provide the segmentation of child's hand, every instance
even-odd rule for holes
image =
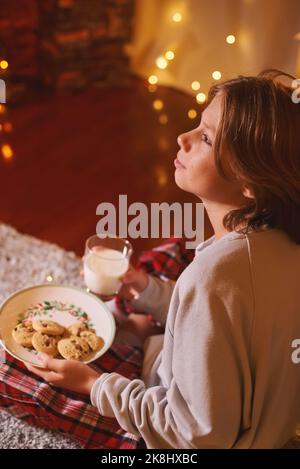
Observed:
[[[148,283],[148,275],[142,271],[138,271],[131,266],[130,266],[129,270],[121,277],[122,285],[118,295],[122,298],[127,300],[131,300],[137,296],[137,294],[142,292],[147,287]]]
[[[64,360],[52,358],[46,354],[40,354],[39,355],[41,362],[45,368],[41,368],[33,366],[26,365],[27,369],[41,377],[50,384],[73,391],[89,395],[93,385],[96,380],[101,374],[82,362],[71,360]]]

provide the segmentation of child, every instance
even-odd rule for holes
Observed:
[[[280,72],[270,71],[255,77],[241,77],[216,85],[210,90],[208,103],[198,128],[177,137],[180,149],[175,160],[175,180],[178,186],[202,200],[214,230],[214,236],[197,246],[195,257],[176,282],[163,280],[132,269],[123,278],[122,297],[131,298],[136,310],[151,313],[157,321],[165,325],[165,334],[146,339],[143,379],[128,379],[118,373],[99,373],[84,364],[44,358],[45,369],[27,368],[57,386],[88,394],[101,415],[115,418],[123,429],[144,439],[147,448],[280,448],[291,436],[300,418],[300,366],[292,361],[292,341],[300,337],[300,117],[300,106],[291,101],[292,89],[278,82]],[[148,336],[147,325],[137,319],[130,331],[138,331],[144,339]],[[139,293],[139,298],[133,298],[134,291]]]

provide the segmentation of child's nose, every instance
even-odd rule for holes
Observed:
[[[180,147],[181,148],[186,152],[188,152],[190,149],[190,145],[188,133],[184,133],[184,134],[179,135],[177,139],[177,142]]]

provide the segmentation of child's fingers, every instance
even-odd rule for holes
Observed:
[[[26,364],[27,369],[33,373],[44,379],[44,380],[48,382],[53,383],[59,379],[60,379],[60,375],[58,373],[41,368],[29,365]]]
[[[132,295],[129,288],[125,285],[122,285],[122,286],[119,291],[118,296],[125,300],[130,300],[132,299]]]
[[[48,355],[44,353],[39,353],[38,355],[38,359],[40,360],[44,367],[48,369],[49,370],[57,372],[61,372],[64,366],[64,361],[53,358]]]
[[[135,282],[137,277],[137,273],[131,266],[128,271],[124,274],[122,275],[120,279],[123,282],[121,283],[127,284]]]
[[[122,299],[129,300],[129,301],[135,298],[138,294],[133,288],[127,285],[123,284],[118,294]]]

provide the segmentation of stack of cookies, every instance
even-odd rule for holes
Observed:
[[[42,320],[36,319],[32,321],[23,321],[14,328],[12,332],[12,336],[16,343],[30,349],[34,349],[39,352],[46,353],[54,357],[60,356],[65,359],[72,360],[86,360],[102,348],[104,344],[103,339],[97,336],[93,330],[88,329],[84,323],[78,322],[73,324],[67,328],[51,320]]]

